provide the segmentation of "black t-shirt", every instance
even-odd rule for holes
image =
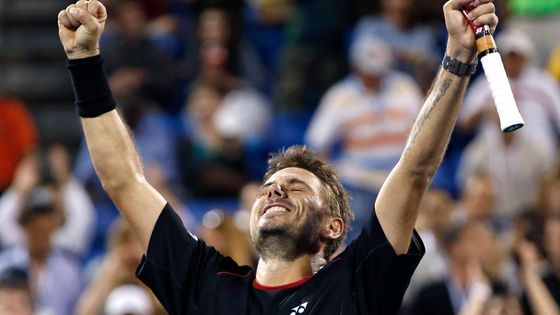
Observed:
[[[419,236],[415,231],[408,254],[397,256],[384,234],[376,216],[372,215],[369,223],[357,238],[344,251],[311,277],[281,287],[265,287],[255,282],[255,273],[251,267],[237,265],[231,258],[222,255],[188,232],[170,206],[166,205],[157,221],[149,243],[147,255],[143,258],[136,274],[153,292],[171,315],[195,314],[208,315],[216,314],[317,315],[373,314],[380,315],[396,314],[411,277],[425,250]]]

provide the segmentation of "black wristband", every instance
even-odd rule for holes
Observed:
[[[95,56],[82,59],[76,59],[68,60],[67,67],[69,71],[75,97],[75,103],[77,107],[78,114],[82,117],[87,118],[97,117],[116,108],[116,103],[113,98],[109,85],[103,64],[103,60],[100,55]]]
[[[470,76],[474,74],[477,68],[478,60],[477,60],[472,64],[467,64],[445,54],[444,58],[442,62],[442,67],[447,71],[461,77]]]

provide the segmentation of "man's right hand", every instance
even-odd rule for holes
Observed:
[[[100,37],[103,31],[107,17],[107,12],[105,6],[96,0],[80,0],[73,4],[69,5],[66,9],[61,11],[58,16],[59,37],[63,46],[68,59],[79,59],[94,56],[100,53],[99,45]]]

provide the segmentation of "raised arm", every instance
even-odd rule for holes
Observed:
[[[459,76],[442,69],[440,69],[410,134],[406,147],[399,161],[388,177],[381,189],[375,204],[376,213],[382,227],[390,243],[398,254],[407,253],[417,215],[419,204],[433,177],[444,155],[469,80],[469,76]],[[460,10],[464,6],[471,4],[478,5],[471,13],[476,25],[489,24],[493,30],[497,24],[497,18],[492,0],[450,0],[443,7],[446,25],[449,35],[446,50],[447,55],[467,64],[472,64],[476,53],[474,35],[464,19]]]
[[[106,8],[96,0],[81,0],[58,13],[59,35],[68,59],[78,107],[89,151],[96,171],[106,191],[128,221],[143,247],[146,251],[151,233],[157,219],[166,202],[165,200],[145,179],[140,158],[130,136],[129,131],[117,112],[103,71],[100,56],[99,42],[107,16]]]

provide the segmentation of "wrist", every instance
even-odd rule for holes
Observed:
[[[443,59],[442,64],[442,68],[446,71],[460,77],[469,77],[473,75],[476,71],[478,63],[476,59],[473,63],[465,63],[457,59],[446,54]]]
[[[87,58],[95,56],[100,55],[100,48],[96,48],[92,50],[85,50],[67,51],[66,53],[68,60],[84,59]]]
[[[446,48],[446,55],[447,55],[458,60],[463,63],[470,64],[474,63],[474,61],[476,58],[476,51],[474,48],[470,49],[466,49],[458,45],[454,44],[450,41],[448,41]]]
[[[103,60],[99,54],[90,57],[77,59],[69,59],[67,63],[67,67],[69,71],[73,87],[78,113],[82,118],[91,118],[99,116],[116,108],[116,103],[112,96],[111,90],[108,82],[103,64]]]

